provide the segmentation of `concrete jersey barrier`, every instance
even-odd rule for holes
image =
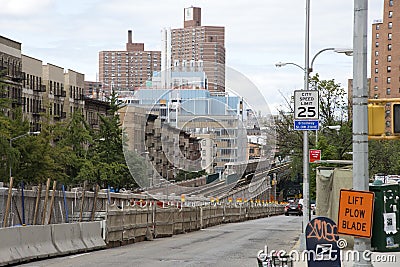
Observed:
[[[51,225],[52,233],[52,240],[55,246],[60,253],[60,254],[64,254],[81,252],[86,250],[86,246],[83,241],[81,237],[81,231],[80,226],[76,223],[72,223],[70,224],[57,224]]]
[[[86,250],[92,250],[104,248],[106,247],[106,244],[101,235],[102,230],[101,227],[101,223],[99,222],[81,222],[83,223],[79,223],[79,224],[81,235],[82,240],[86,247]]]
[[[19,231],[21,243],[20,245],[21,251],[21,255],[24,260],[32,258],[43,258],[57,255],[58,252],[53,243],[52,238],[51,225],[33,225],[35,226],[21,227],[15,228]]]
[[[62,224],[48,225],[39,225],[19,227],[0,228],[0,234],[1,238],[0,247],[0,266],[8,265],[35,259],[68,254],[97,249],[105,248],[106,245],[101,235],[101,226],[100,222],[85,222],[83,223]]]
[[[9,264],[18,263],[22,257],[20,249],[21,240],[20,239],[20,235],[18,229],[19,228],[1,228],[0,231],[1,240],[0,245],[0,266],[3,266]]]

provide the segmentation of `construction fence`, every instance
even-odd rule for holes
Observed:
[[[215,204],[211,205],[197,206],[188,207],[177,205],[166,206],[163,202],[149,202],[137,203],[127,205],[122,208],[115,205],[111,205],[107,213],[106,226],[106,242],[110,247],[123,245],[144,240],[150,240],[153,238],[167,237],[179,234],[193,231],[225,223],[231,223],[271,216],[284,214],[284,206],[279,204],[265,204],[261,205],[255,204],[245,203],[238,205],[233,204],[219,205]]]
[[[102,236],[109,247],[174,235],[197,230],[225,223],[230,223],[276,215],[284,214],[284,205],[257,201],[218,203],[214,202],[166,201],[157,201],[143,194],[127,194],[104,192],[97,190],[91,192],[80,189],[69,192],[62,190],[49,190],[49,186],[44,187],[36,187],[31,190],[0,188],[0,228],[18,226],[49,225],[67,223],[74,223],[94,221],[101,221]]]
[[[30,190],[22,190],[21,188],[9,190],[9,188],[4,187],[0,187],[0,227],[24,225],[39,225],[80,222],[95,221],[105,220],[108,205],[112,203],[118,206],[122,206],[124,202],[128,202],[132,200],[146,199],[146,196],[139,194],[124,194],[104,192],[100,190],[96,192],[90,191],[86,191],[80,188],[73,191],[55,190],[50,190],[45,186],[38,186]],[[11,191],[10,197],[7,195]]]

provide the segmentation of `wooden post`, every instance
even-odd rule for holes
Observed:
[[[53,181],[53,186],[52,195],[50,203],[49,214],[48,224],[52,223],[51,222],[53,208],[55,195],[56,187],[57,182],[55,181]]]
[[[31,224],[36,225],[37,221],[37,216],[39,208],[40,201],[42,188],[42,184],[40,182],[38,189],[38,193],[36,199],[34,214],[33,223]]]
[[[96,185],[95,193],[93,203],[93,207],[91,217],[91,221],[94,221],[95,214],[96,210],[97,206],[96,208],[97,203],[97,199],[99,191],[100,190],[99,185]]]
[[[45,223],[45,220],[47,211],[47,207],[49,192],[50,182],[51,182],[49,177],[46,184],[46,186],[45,197],[43,210],[42,219],[42,225],[46,224]]]
[[[84,181],[83,190],[81,204],[80,211],[80,215],[79,222],[81,222],[82,221],[83,211],[85,196],[86,187],[87,183],[88,182]]]
[[[13,177],[10,177],[10,183],[8,192],[6,208],[5,212],[4,217],[3,227],[7,227],[8,225],[8,215],[11,203],[12,191],[13,181]]]

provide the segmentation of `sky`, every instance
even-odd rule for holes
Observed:
[[[95,81],[98,73],[98,52],[106,50],[124,50],[127,39],[127,30],[133,30],[133,41],[145,43],[145,50],[161,50],[161,29],[166,28],[183,28],[183,8],[193,6],[202,7],[202,25],[225,26],[226,65],[245,76],[259,89],[273,114],[295,90],[302,89],[304,78],[302,70],[292,65],[278,68],[274,65],[278,62],[289,62],[304,66],[305,56],[305,0],[274,1],[270,0],[152,0],[71,0],[67,1],[45,0],[0,0],[0,35],[22,43],[22,54],[42,60],[44,64],[49,63],[85,74],[85,80]],[[353,39],[354,1],[348,0],[311,0],[310,25],[310,60],[320,50],[328,47],[341,48],[352,48]],[[352,57],[327,51],[319,55],[314,64],[314,73],[319,73],[322,79],[333,79],[347,90],[347,80],[352,77]],[[375,19],[381,19],[383,15],[383,0],[369,0],[368,36],[369,42],[368,47],[370,51],[371,25]]]

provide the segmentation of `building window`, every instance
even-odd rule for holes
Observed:
[[[375,73],[378,73],[378,68],[375,68]]]
[[[388,55],[387,57],[387,61],[390,62],[392,61],[392,59],[391,55]]]
[[[392,49],[392,44],[388,44],[388,51],[391,51]]]
[[[393,11],[389,11],[388,17],[391,18],[393,17]]]
[[[374,98],[377,99],[378,99],[379,95],[378,97],[378,94],[374,94]]]
[[[375,77],[374,80],[375,83],[379,82],[378,81],[378,77]]]
[[[387,84],[390,84],[391,82],[391,77],[387,77]]]
[[[378,59],[375,60],[375,65],[378,65],[379,63]]]
[[[392,29],[393,24],[392,26],[392,24],[394,23],[390,22],[388,24],[388,29]]]
[[[389,6],[393,6],[393,0],[389,0]]]
[[[391,89],[389,88],[386,89],[386,94],[389,95],[390,95],[391,91]]]
[[[376,33],[376,39],[379,39],[379,33]]]
[[[375,51],[375,56],[379,56],[379,52],[377,51]]]
[[[387,66],[387,72],[390,73],[391,71],[391,66]]]
[[[388,36],[388,40],[392,40],[392,33],[389,33]]]
[[[380,25],[378,24],[376,24],[376,30],[379,30],[380,29]]]
[[[379,47],[379,42],[376,42],[375,45],[377,47]]]
[[[378,86],[374,86],[374,90],[377,91],[378,91]]]

